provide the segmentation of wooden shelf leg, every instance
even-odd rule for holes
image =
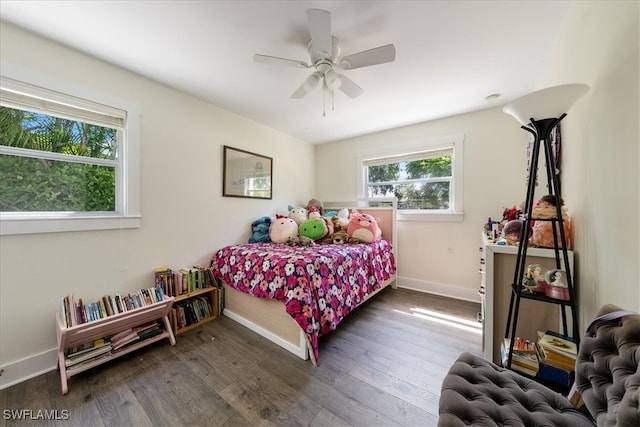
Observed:
[[[65,363],[64,356],[64,352],[59,350],[58,355],[58,362],[60,370],[61,386],[62,390],[62,394],[64,395],[68,393],[68,389],[67,376]]]
[[[164,323],[166,329],[169,335],[169,339],[172,346],[176,344],[176,341],[171,325],[169,321],[168,316],[165,315],[162,319]]]

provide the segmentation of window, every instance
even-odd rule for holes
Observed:
[[[16,234],[135,227],[139,226],[138,152],[139,114],[136,107],[119,102],[112,106],[104,103],[2,77],[0,88],[0,215],[2,234]]]
[[[365,198],[388,197],[393,196],[398,199],[399,220],[423,220],[427,219],[462,220],[462,151],[463,137],[459,136],[429,141],[417,142],[372,153],[361,153],[360,161],[362,189],[361,193]]]

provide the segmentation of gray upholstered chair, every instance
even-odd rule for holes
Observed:
[[[621,312],[618,307],[608,305],[601,308],[582,339],[576,365],[576,386],[584,402],[584,407],[578,409],[564,396],[530,379],[496,365],[470,353],[463,353],[452,366],[443,383],[439,405],[439,426],[583,426],[587,425],[610,426],[640,426],[640,315]]]

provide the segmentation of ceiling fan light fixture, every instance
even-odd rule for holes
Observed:
[[[341,77],[332,69],[326,71],[324,75],[325,83],[326,87],[332,91],[340,88],[342,81]]]

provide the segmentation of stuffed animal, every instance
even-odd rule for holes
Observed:
[[[320,216],[323,216],[324,212],[324,210],[322,202],[317,199],[310,199],[308,203],[306,208],[309,212],[312,208],[317,208],[319,213],[320,213]]]
[[[267,242],[271,241],[269,233],[270,226],[272,221],[272,218],[268,216],[264,216],[255,221],[251,225],[252,235],[249,240],[249,243]]]
[[[308,212],[306,208],[302,207],[294,207],[290,205],[289,206],[288,208],[289,212],[289,218],[291,218],[299,225],[307,219],[308,219]]]
[[[288,217],[280,215],[276,215],[276,220],[270,225],[269,235],[271,239],[274,243],[285,243],[289,237],[296,237],[298,234],[298,226],[296,222],[292,219]]]
[[[339,210],[335,216],[331,217],[334,227],[335,232],[342,231],[346,232],[349,224],[349,212],[347,208]]]
[[[330,243],[335,244],[360,243],[359,242],[359,240],[355,238],[351,238],[345,231],[337,231],[330,236]]]
[[[304,236],[310,238],[315,241],[320,240],[333,233],[333,224],[329,219],[320,217],[321,218],[310,218],[301,224],[299,228],[299,232],[300,236]]]
[[[313,246],[315,245],[315,241],[305,236],[292,236],[287,239],[284,243],[289,246],[299,246],[306,247]]]
[[[502,231],[502,235],[508,245],[512,245],[517,246],[519,243],[522,229],[523,225],[523,221],[519,219],[515,219],[510,221],[505,224]]]
[[[375,218],[370,215],[365,213],[361,213],[356,210],[352,210],[347,232],[350,237],[355,238],[362,242],[368,243],[376,241],[381,239],[381,232],[375,219]]]
[[[535,222],[532,228],[530,243],[534,246],[549,248],[554,248],[554,243],[552,221],[535,221],[535,219],[548,219],[557,218],[556,199],[554,195],[548,195],[541,198],[532,210],[531,217]],[[563,223],[564,233],[567,245],[570,246],[570,219],[566,209],[563,205],[564,203],[561,198],[561,212]],[[556,230],[558,238],[558,248],[562,248],[562,243],[560,237],[560,229],[559,224],[556,224]]]
[[[310,207],[308,211],[309,213],[308,217],[311,218],[321,218],[321,214],[318,208],[313,206],[311,207]]]

